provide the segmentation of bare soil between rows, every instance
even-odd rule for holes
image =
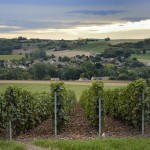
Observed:
[[[37,127],[36,128],[31,130],[25,134],[23,134],[16,138],[16,140],[21,142],[23,143],[27,143],[32,141],[36,139],[62,139],[79,140],[83,139],[84,140],[91,139],[102,138],[98,135],[98,131],[90,125],[89,121],[86,118],[82,108],[80,104],[77,104],[74,109],[74,112],[71,117],[69,121],[59,132],[56,138],[54,135],[53,125],[53,123],[51,119],[49,119],[43,122]],[[147,125],[145,131],[145,135],[143,136],[141,135],[141,131],[138,130],[133,128],[133,127],[126,125],[123,123],[112,118],[113,117],[106,116],[105,119],[105,127],[102,132],[104,136],[110,138],[110,137],[115,138],[133,138],[150,137],[150,125]]]

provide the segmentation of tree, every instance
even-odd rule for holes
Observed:
[[[104,39],[106,40],[104,41],[110,41],[110,38],[108,37]]]
[[[68,56],[64,56],[61,61],[65,62],[69,62],[71,60]]]
[[[47,57],[46,56],[46,52],[43,50],[39,50],[35,51],[34,50],[31,54],[30,52],[30,57],[35,59],[40,58],[46,59]]]
[[[31,70],[30,69],[30,74],[32,74],[34,79],[37,79],[42,80],[44,78],[48,71],[47,68],[46,64],[42,63],[38,63],[34,65],[33,66]]]

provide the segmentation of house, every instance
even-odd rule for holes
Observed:
[[[80,78],[79,81],[89,81],[89,79],[85,78]]]
[[[94,76],[90,79],[93,80],[101,80],[101,78],[99,77]]]
[[[98,77],[94,76],[90,79],[93,80],[109,80],[111,78],[109,77]]]
[[[60,81],[60,78],[51,78],[51,81]]]
[[[149,63],[148,61],[147,66],[150,67],[150,62]]]
[[[109,80],[111,78],[109,77],[100,77],[101,80]]]

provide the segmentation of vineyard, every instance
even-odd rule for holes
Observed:
[[[144,111],[144,121],[147,122],[149,118],[150,106],[150,89],[146,86],[146,82],[142,79],[140,79],[130,83],[127,87],[110,90],[104,90],[103,82],[99,81],[97,81],[93,82],[92,86],[87,90],[83,91],[82,95],[80,99],[80,102],[85,111],[85,113],[87,117],[93,126],[98,126],[99,116],[98,105],[99,98],[102,99],[102,110],[101,108],[102,113],[102,117],[104,118],[104,115],[108,115],[116,119],[121,121],[126,124],[133,126],[135,128],[141,129],[142,121],[142,108]],[[103,125],[105,124],[104,120],[103,118],[102,123]],[[142,95],[144,95],[143,100],[145,101],[142,101]]]
[[[144,127],[149,120],[150,104],[150,90],[147,86],[145,80],[139,79],[128,84],[126,87],[113,89],[105,89],[102,81],[94,81],[91,86],[89,85],[87,89],[83,91],[81,96],[79,102],[77,102],[75,92],[67,89],[65,84],[62,82],[54,82],[50,83],[50,92],[35,93],[27,91],[17,87],[9,86],[0,96],[0,133],[3,132],[3,135],[8,135],[9,128],[11,128],[13,137],[16,137],[21,134],[25,134],[32,130],[36,129],[40,126],[44,128],[42,133],[46,134],[46,128],[48,128],[52,125],[51,131],[54,136],[54,128],[57,127],[58,131],[58,135],[63,131],[73,134],[75,134],[71,132],[77,132],[78,136],[83,132],[86,131],[86,135],[91,130],[91,134],[97,135],[96,133],[99,126],[99,117],[101,111],[101,125],[103,132],[106,131],[106,127],[109,123],[107,121],[109,116],[110,117],[128,126],[130,126],[137,130],[141,131],[142,125],[142,115],[144,115]],[[43,127],[42,126],[44,121],[48,122],[48,125]],[[101,110],[99,108],[100,103],[99,102],[101,99]],[[54,120],[57,120],[57,125],[56,122]],[[111,122],[113,126],[113,122],[111,121]]]
[[[68,119],[72,109],[68,108],[72,108],[76,100],[76,98],[74,92],[70,90],[66,90],[64,85],[65,84],[61,82],[59,83],[51,83],[51,93],[46,92],[40,93],[32,93],[28,91],[20,89],[15,87],[9,86],[4,93],[0,95],[0,121],[1,119],[0,126],[0,130],[2,130],[6,135],[11,122],[11,126],[13,133],[14,136],[21,134],[19,133],[24,133],[37,126],[42,122],[50,117],[53,118],[54,114],[54,106],[53,108],[54,102],[53,103],[54,96],[54,92],[57,92],[57,101],[58,99],[57,105],[58,109],[57,113],[58,117],[58,126],[63,125],[67,120]],[[60,87],[64,89],[60,91]]]

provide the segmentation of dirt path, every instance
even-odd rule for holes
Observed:
[[[68,123],[62,130],[61,136],[64,137],[66,137],[72,139],[77,139],[88,138],[92,138],[97,137],[97,130],[96,132],[95,128],[91,127],[89,121],[87,120],[84,112],[83,109],[79,103],[75,106],[74,111],[74,112],[71,117],[69,122]]]
[[[0,80],[0,84],[12,84],[17,83],[17,84],[21,83],[26,84],[50,84],[50,81],[49,80],[43,81],[45,80],[40,81],[42,80]],[[105,86],[125,86],[130,82],[128,81],[111,80],[101,80],[103,81]],[[91,85],[92,83],[92,81],[65,81],[64,80],[65,84],[70,85]]]

